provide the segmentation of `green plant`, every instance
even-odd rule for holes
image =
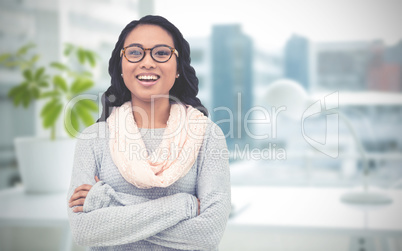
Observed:
[[[56,136],[56,123],[65,108],[64,124],[72,125],[73,131],[65,126],[66,132],[74,138],[79,130],[80,124],[88,126],[95,122],[91,113],[98,111],[98,106],[93,100],[87,99],[81,99],[72,106],[68,103],[74,98],[78,96],[92,88],[94,84],[92,74],[86,69],[95,67],[96,63],[96,54],[92,51],[70,44],[65,44],[63,55],[66,63],[57,62],[53,62],[47,67],[37,67],[36,65],[40,57],[37,53],[32,55],[31,50],[36,45],[29,43],[13,53],[0,54],[0,65],[9,68],[19,68],[23,78],[23,81],[9,91],[8,96],[12,99],[15,106],[21,105],[27,109],[33,100],[44,99],[45,103],[40,113],[42,120],[42,124],[45,129],[50,129],[51,139],[54,140]]]

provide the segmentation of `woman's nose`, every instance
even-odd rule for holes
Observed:
[[[145,54],[144,58],[140,61],[140,66],[147,69],[151,68],[155,68],[156,67],[156,63],[151,56],[151,54],[149,50],[144,52]]]

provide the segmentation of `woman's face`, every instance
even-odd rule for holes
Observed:
[[[122,54],[122,70],[124,83],[131,92],[132,99],[137,99],[138,101],[151,102],[152,98],[159,98],[152,95],[168,95],[171,88],[172,88],[178,73],[177,70],[177,57],[173,54],[172,56],[167,62],[159,63],[153,60],[148,49],[145,53],[145,57],[140,62],[134,63],[129,62]],[[162,28],[156,25],[139,25],[130,32],[126,38],[124,45],[124,47],[134,44],[139,45],[144,48],[152,48],[157,45],[167,45],[174,48],[173,40],[170,34]]]

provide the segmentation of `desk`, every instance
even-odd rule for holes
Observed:
[[[63,193],[53,194],[26,194],[23,189],[20,187],[0,191],[0,200],[1,204],[0,211],[0,227],[14,226],[21,227],[27,226],[46,227],[61,227],[63,231],[62,241],[60,245],[60,250],[71,250],[71,236],[67,214],[66,199],[67,195]]]
[[[340,201],[341,195],[351,190],[338,188],[317,188],[295,187],[253,187],[239,186],[232,188],[232,202],[239,212],[234,214],[228,223],[227,230],[256,231],[276,233],[310,233],[343,235],[358,238],[382,238],[384,242],[388,238],[402,238],[402,190],[384,190],[393,200],[392,204],[377,206],[354,206],[346,204]],[[393,250],[386,242],[382,250]],[[350,246],[355,245],[351,238]]]
[[[343,204],[340,200],[340,196],[348,190],[344,189],[324,188],[303,188],[251,187],[232,187],[232,201],[239,209],[228,222],[227,231],[239,229],[246,231],[251,229],[273,233],[277,232],[294,233],[332,233],[352,236],[369,237],[402,237],[402,190],[390,190],[386,192],[393,200],[392,204],[374,207],[360,207]],[[71,236],[68,221],[65,194],[25,194],[22,188],[14,188],[0,191],[0,227],[13,226],[39,226],[60,227],[64,228],[63,239],[59,250],[71,250]],[[234,239],[230,242],[242,241]]]

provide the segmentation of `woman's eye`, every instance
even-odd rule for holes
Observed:
[[[133,56],[137,56],[142,55],[142,52],[139,50],[132,50],[128,51],[128,54]]]
[[[157,56],[166,56],[170,55],[170,51],[164,50],[160,50],[162,51],[156,51],[155,54]]]

